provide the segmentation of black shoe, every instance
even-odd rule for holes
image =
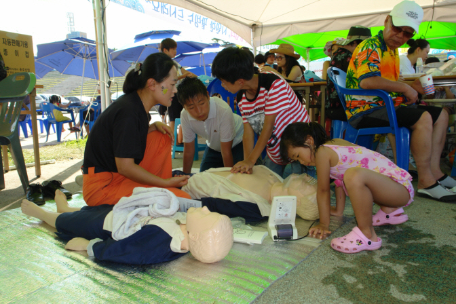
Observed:
[[[32,202],[39,206],[41,206],[45,204],[45,201],[43,196],[42,187],[43,186],[38,183],[34,184],[29,184],[26,195],[26,198],[27,200]]]
[[[46,181],[42,183],[43,195],[44,197],[49,198],[55,199],[55,191],[58,189],[63,192],[66,196],[67,199],[71,199],[72,195],[72,193],[70,192],[62,186],[62,182],[55,180],[49,180],[51,181]]]

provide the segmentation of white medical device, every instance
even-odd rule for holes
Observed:
[[[297,200],[296,196],[277,196],[273,198],[271,208],[271,212],[269,216],[268,225],[268,231],[273,241],[286,240],[297,239],[298,237],[297,230],[295,225]]]

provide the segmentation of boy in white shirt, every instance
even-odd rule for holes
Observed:
[[[195,151],[195,134],[206,139],[207,146],[200,167],[201,172],[211,168],[226,167],[231,167],[236,163],[244,159],[242,142],[243,132],[243,127],[242,118],[238,115],[233,113],[228,104],[221,99],[216,97],[210,97],[204,84],[197,78],[185,78],[180,85],[177,95],[179,102],[184,108],[181,113],[181,123],[183,131],[184,152],[183,163],[183,172],[187,174],[191,173],[192,164]]]

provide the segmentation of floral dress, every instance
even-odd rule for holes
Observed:
[[[408,172],[400,168],[380,153],[372,151],[364,147],[358,146],[349,146],[327,145],[323,145],[335,151],[339,157],[339,160],[336,166],[330,168],[330,177],[336,180],[336,186],[342,186],[346,194],[348,194],[343,183],[343,178],[347,169],[357,167],[365,168],[377,172],[390,178],[396,182],[404,186],[410,194],[410,199],[406,206],[407,206],[413,201],[414,193],[414,189],[411,182],[412,178]]]

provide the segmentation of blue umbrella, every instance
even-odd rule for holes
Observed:
[[[82,76],[81,97],[83,94],[84,77],[95,79],[99,79],[96,46],[95,41],[85,38],[80,37],[65,40],[37,45],[37,56],[34,64],[57,70],[63,74]],[[108,72],[110,77],[123,76],[131,65],[124,61],[113,61],[108,59]]]
[[[182,54],[174,59],[182,66],[185,67],[195,67],[207,65],[212,64],[212,63],[214,59],[217,54],[217,52],[207,52],[209,53],[188,54]]]
[[[191,72],[196,75],[199,76],[205,75],[210,76],[212,72],[211,71],[211,67],[209,66],[204,67],[200,66],[202,67],[194,67],[186,68],[187,71]]]
[[[135,63],[144,61],[150,54],[159,52],[159,49],[161,41],[166,38],[171,38],[177,42],[177,55],[184,53],[187,53],[201,51],[208,47],[214,46],[213,44],[209,44],[198,42],[185,40],[185,38],[179,36],[180,32],[178,31],[150,31],[150,32],[139,34],[135,36],[135,42],[123,48],[112,53],[112,58],[116,60],[122,60]]]
[[[35,60],[35,74],[37,79],[43,78],[46,74],[54,69],[43,64]]]
[[[37,51],[36,63],[58,71],[63,74],[73,75],[97,79],[99,79],[96,49],[95,41],[84,38],[75,38],[73,39],[66,39],[66,40],[37,45],[38,53]],[[124,75],[130,66],[131,65],[123,61],[108,61],[109,73],[109,77],[119,77]]]

